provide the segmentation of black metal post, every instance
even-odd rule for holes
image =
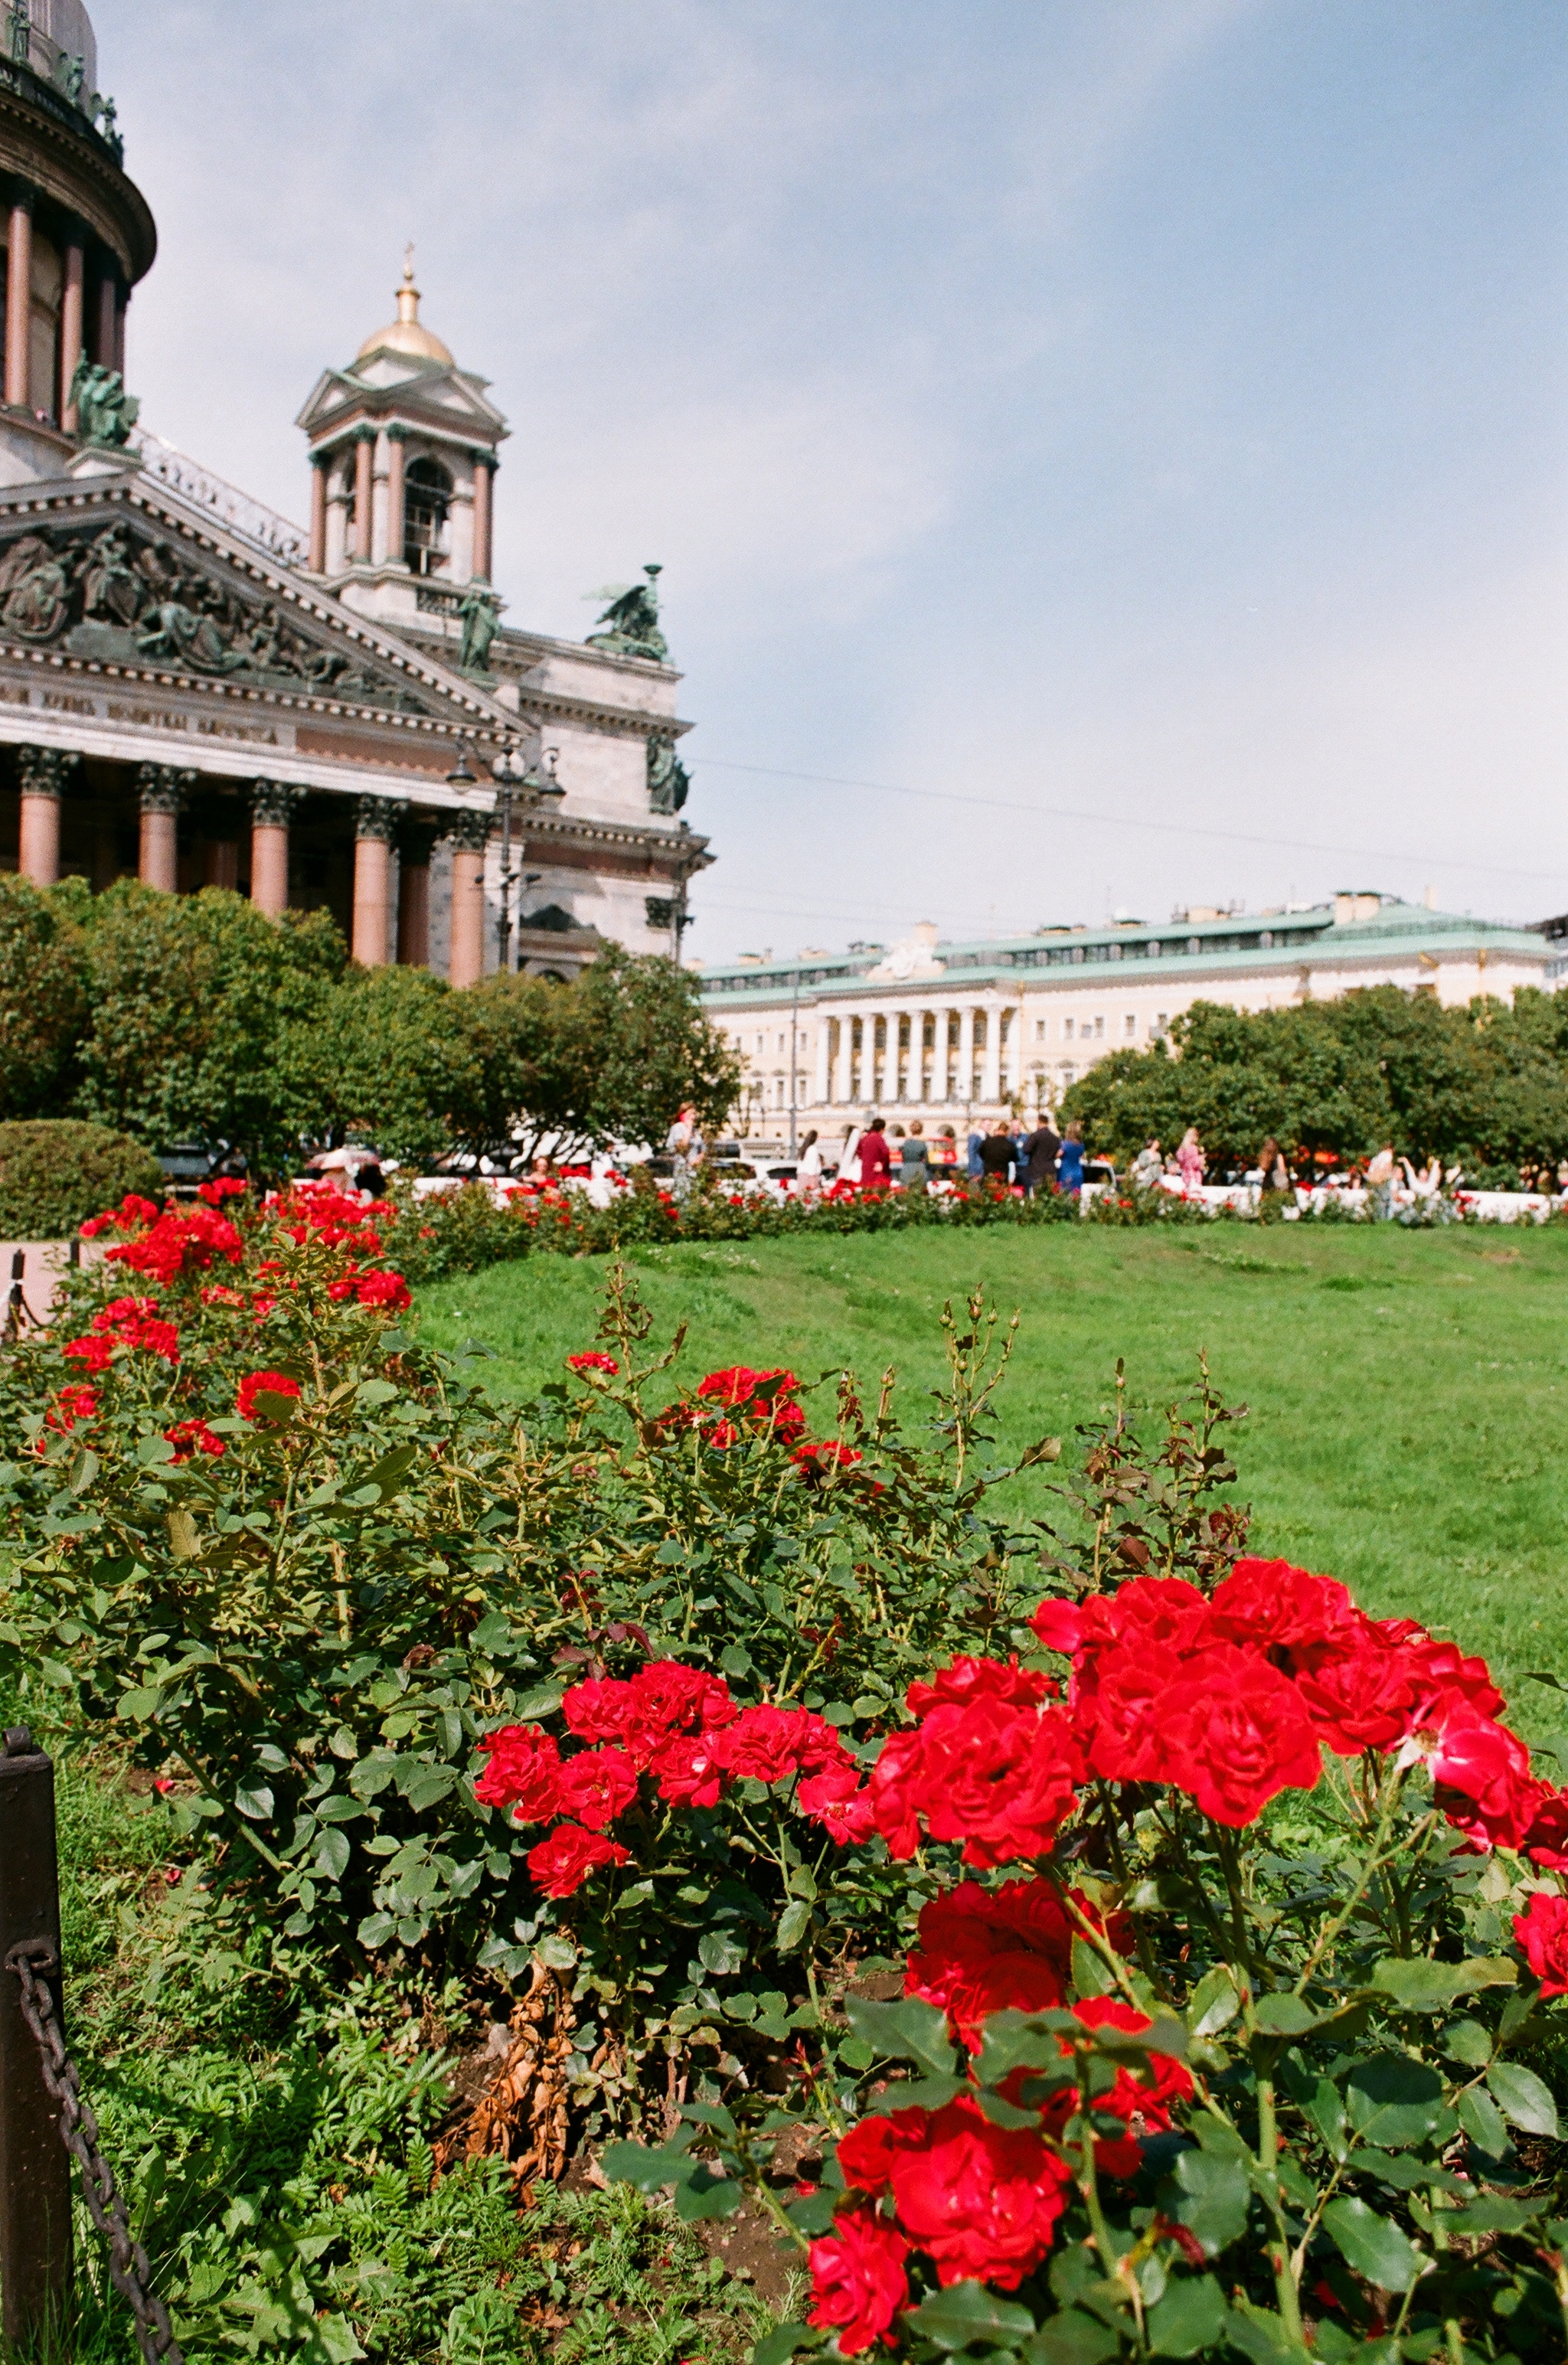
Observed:
[[[9,1964],[14,1950],[26,1949],[36,1974],[50,1990],[57,2024],[63,2025],[53,1765],[25,1726],[6,1730],[0,1763],[0,2319],[7,2343],[33,2342],[47,2335],[58,2339],[63,2328],[73,2272],[70,2162],[60,2135],[57,2110],[44,2085],[39,2050],[22,2015],[20,1983]]]
[[[13,1251],[11,1264],[11,1278],[6,1315],[6,1334],[13,1338],[19,1334],[25,1316],[25,1302],[23,1285],[25,1272],[25,1252],[18,1248]]]

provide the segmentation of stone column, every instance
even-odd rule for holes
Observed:
[[[7,408],[29,409],[30,277],[34,193],[28,188],[14,197],[10,209],[5,354],[5,400]]]
[[[436,831],[433,824],[404,819],[396,836],[399,860],[397,961],[401,965],[425,967],[429,966],[430,865]]]
[[[453,844],[448,976],[453,988],[465,988],[478,982],[484,972],[485,923],[483,876],[485,852],[493,824],[492,813],[467,811],[455,816],[450,827]]]
[[[38,886],[54,886],[59,878],[60,801],[65,779],[81,760],[76,753],[25,745],[17,748],[17,766],[20,792],[19,873]]]
[[[173,767],[142,764],[138,775],[140,813],[139,875],[142,883],[172,894],[178,891],[178,857],[177,819],[182,802],[197,776],[194,770],[182,770]]]
[[[406,523],[404,430],[395,422],[387,428],[387,454],[384,558],[386,562],[398,565],[404,564]]]
[[[922,1104],[925,1102],[924,1036],[925,1016],[924,1008],[916,1005],[910,1013],[910,1048],[907,1097],[913,1104]]]
[[[994,1005],[986,1012],[986,1035],[981,1098],[989,1105],[994,1105],[1001,1097],[1000,1030],[1000,1012]]]
[[[472,454],[475,476],[474,498],[473,556],[472,568],[474,576],[487,581],[491,572],[494,470],[497,465],[494,454],[487,452],[476,451]]]
[[[819,1012],[816,1022],[817,1029],[815,1069],[813,1083],[813,1104],[821,1108],[828,1103],[830,1095],[830,1020],[825,1013]]]
[[[84,351],[84,249],[80,232],[73,232],[65,249],[60,330],[60,420],[66,432],[75,433],[77,424],[76,406],[72,397],[72,386]]]
[[[954,1095],[957,1101],[969,1104],[973,1095],[974,1033],[974,1010],[972,1005],[965,1004],[960,1011],[958,1087]]]
[[[315,574],[324,574],[327,565],[327,487],[330,455],[322,451],[311,454],[311,473],[308,567]]]
[[[834,1090],[834,1100],[842,1106],[849,1104],[854,1096],[853,1055],[853,1022],[851,1014],[841,1010],[837,1014],[838,1035],[837,1057]]]
[[[354,503],[355,527],[353,556],[358,560],[368,563],[372,557],[374,523],[373,469],[375,430],[364,424],[356,430],[356,465]]]
[[[1021,1093],[1024,1080],[1025,1041],[1025,1017],[1023,1005],[1019,1004],[1009,1013],[1006,1071],[1006,1088],[1010,1096]]]
[[[97,285],[96,323],[94,345],[94,359],[100,367],[114,369],[117,346],[117,280],[111,269],[104,273]]]
[[[268,917],[279,917],[288,907],[289,826],[293,814],[307,794],[305,788],[264,779],[254,781],[252,792],[251,901]]]
[[[353,958],[364,966],[386,965],[388,958],[389,885],[389,854],[399,809],[393,800],[365,794],[356,803],[352,944]]]
[[[115,338],[113,367],[124,380],[126,369],[126,344],[127,315],[129,297],[128,290],[122,294],[117,286],[117,296],[115,316]]]

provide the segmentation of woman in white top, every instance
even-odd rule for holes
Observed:
[[[814,1200],[821,1195],[823,1182],[823,1155],[817,1130],[813,1128],[807,1133],[801,1145],[797,1163],[796,1184],[798,1194],[802,1199]]]
[[[843,1147],[838,1160],[838,1179],[859,1182],[858,1147],[863,1128],[853,1124],[846,1126]]]

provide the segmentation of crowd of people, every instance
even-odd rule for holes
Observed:
[[[838,1182],[874,1187],[924,1188],[934,1182],[987,1181],[1033,1195],[1046,1187],[1078,1194],[1083,1183],[1085,1154],[1081,1126],[1074,1122],[1059,1136],[1046,1119],[1032,1129],[1024,1129],[1003,1118],[969,1133],[962,1149],[953,1126],[942,1126],[927,1138],[922,1119],[884,1127],[882,1117],[869,1113],[861,1126],[846,1125],[837,1151],[813,1129],[804,1138],[797,1167],[797,1185],[803,1193],[819,1193]]]

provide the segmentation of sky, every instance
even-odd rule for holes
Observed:
[[[318,375],[389,319],[405,242],[413,240],[425,319],[490,387],[512,427],[498,480],[496,577],[510,622],[571,639],[593,629],[596,591],[657,560],[693,784],[686,816],[719,857],[694,887],[693,958],[899,941],[922,919],[960,940],[1203,904],[1263,909],[1356,886],[1517,920],[1568,909],[1568,9],[1543,0],[88,0],[131,172],[158,218],[160,258],[130,305],[128,374],[147,426],[294,519],[308,506],[299,409]]]

